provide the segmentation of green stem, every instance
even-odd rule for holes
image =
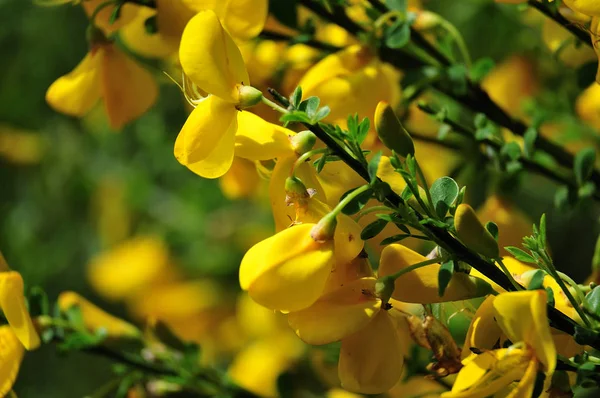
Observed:
[[[384,24],[392,18],[396,17],[399,19],[403,19],[405,18],[405,14],[397,10],[393,10],[387,12],[376,19],[373,25],[375,29],[380,29],[383,25]]]
[[[354,199],[361,194],[365,192],[370,189],[370,185],[367,184],[355,189],[340,201],[336,207],[332,210],[330,214],[335,214],[336,216],[340,214],[345,206],[347,205]]]
[[[288,110],[284,108],[272,101],[267,98],[263,95],[261,99],[262,102],[273,109],[283,114],[285,114],[289,112]]]
[[[356,223],[357,222],[364,216],[375,212],[384,211],[388,211],[393,212],[394,210],[386,206],[374,206],[367,209],[361,211],[355,219]]]
[[[456,27],[448,21],[440,17],[439,23],[453,38],[458,47],[464,62],[469,69],[472,63],[471,59],[470,54],[467,47],[463,37]]]
[[[433,202],[429,188],[429,186],[426,178],[416,158],[414,158],[417,172],[418,175],[421,180],[421,183],[426,193],[427,201],[428,201],[427,205],[429,205],[427,207],[431,209],[433,213]]]
[[[577,297],[579,303],[581,304],[583,301],[585,297],[585,295],[579,285],[570,277],[566,274],[559,271],[556,271],[559,276],[562,280],[566,282],[575,290]]]
[[[403,275],[412,271],[432,264],[445,262],[447,259],[443,257],[435,257],[437,258],[427,260],[414,264],[399,271],[393,274],[387,277],[395,280],[402,276]]]
[[[512,275],[512,274],[508,269],[503,262],[501,258],[496,259],[496,260],[500,267],[509,279],[516,291],[524,290],[522,286],[516,282]]]
[[[105,8],[111,5],[116,5],[116,1],[114,0],[108,0],[98,5],[91,15],[89,19],[91,23],[91,24],[95,26],[95,19],[97,16],[97,14]]]
[[[306,161],[312,157],[319,154],[323,154],[329,151],[329,148],[325,147],[327,148],[322,148],[316,149],[309,151],[298,157],[294,164],[290,173],[290,177],[295,177],[296,170]]]

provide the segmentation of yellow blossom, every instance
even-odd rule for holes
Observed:
[[[582,14],[596,17],[600,16],[600,3],[595,0],[564,0],[564,4],[573,10]]]
[[[12,389],[14,383],[17,377],[24,354],[24,348],[11,327],[4,325],[6,326],[0,326],[0,396],[7,396]]]

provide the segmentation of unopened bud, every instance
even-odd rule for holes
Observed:
[[[251,86],[242,85],[238,87],[239,97],[238,108],[243,109],[248,108],[256,105],[261,102],[263,95],[261,91]]]
[[[391,276],[386,276],[377,280],[375,287],[375,294],[381,299],[383,303],[387,303],[391,297],[394,291],[395,287],[395,279]]]
[[[454,222],[457,235],[460,240],[471,249],[489,258],[499,258],[499,252],[498,244],[494,238],[478,219],[472,207],[466,204],[460,204],[457,208],[455,215]]]
[[[326,214],[311,230],[311,238],[317,242],[324,242],[333,240],[334,235],[337,224],[337,214],[333,212]]]
[[[292,148],[296,154],[300,156],[309,151],[314,147],[317,138],[315,134],[308,130],[306,130],[301,132],[290,138]]]
[[[414,155],[415,151],[414,144],[409,134],[402,125],[389,104],[384,101],[380,101],[375,111],[374,122],[376,130],[380,140],[390,149],[394,150],[400,156],[405,157],[408,155]]]
[[[429,11],[423,10],[419,10],[416,14],[416,19],[412,26],[419,31],[425,30],[429,30],[435,28],[440,25],[441,19],[439,15]]]
[[[310,195],[307,189],[300,179],[296,177],[288,177],[285,182],[286,204],[289,206],[296,203],[299,203],[310,198]]]

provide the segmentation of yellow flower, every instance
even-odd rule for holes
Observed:
[[[576,100],[575,109],[580,118],[591,126],[597,129],[600,129],[600,84],[595,82],[583,91]]]
[[[542,32],[542,38],[547,47],[553,52],[559,51],[558,56],[563,63],[571,67],[578,67],[589,61],[593,60],[596,57],[594,51],[586,45],[579,46],[572,38],[572,34],[563,27],[549,18],[545,18],[543,23]],[[568,44],[564,43],[569,40]]]
[[[27,350],[32,350],[38,348],[40,344],[40,339],[29,314],[24,295],[24,283],[22,277],[18,272],[10,270],[1,253],[0,254],[0,307],[11,328],[18,339]]]
[[[11,327],[4,325],[6,326],[0,326],[0,396],[7,396],[12,389],[14,383],[17,377],[24,354],[24,348]]]
[[[140,335],[140,331],[133,325],[125,321],[107,313],[78,294],[71,291],[65,291],[60,294],[58,298],[58,304],[61,311],[65,312],[74,307],[79,307],[84,325],[89,331],[94,332],[102,328],[109,337],[136,337]]]
[[[46,102],[57,111],[71,116],[82,117],[86,115],[98,101],[102,98],[110,126],[114,129],[120,129],[126,124],[136,119],[146,112],[155,103],[158,93],[158,88],[151,74],[110,43],[96,44],[75,69],[66,75],[59,78],[50,86],[46,94]]]
[[[256,194],[260,186],[261,180],[257,172],[256,165],[252,162],[239,157],[235,157],[231,167],[219,180],[219,185],[223,194],[228,198],[234,200],[244,198],[249,198]]]
[[[546,386],[549,386],[556,364],[557,352],[551,335],[546,312],[546,292],[542,290],[503,293],[492,299],[493,315],[502,331],[512,343],[512,347],[490,351],[486,351],[481,354],[471,356],[463,361],[464,366],[458,375],[451,392],[442,394],[443,398],[474,397],[486,397],[502,391],[511,390],[511,396],[531,396],[538,370],[546,373]],[[513,388],[512,381],[520,381]]]
[[[121,6],[119,13],[119,18],[114,21],[114,23],[111,23],[111,17],[114,12],[117,5],[104,6],[96,15],[93,23],[105,33],[108,34],[113,33],[130,23],[137,16],[140,11],[144,10],[144,7],[140,7],[134,4],[126,3]],[[86,13],[89,19],[96,9],[104,3],[104,0],[86,0],[80,2]]]
[[[21,165],[26,165],[37,164],[44,155],[45,149],[45,143],[41,134],[30,131],[21,130],[8,125],[0,125],[0,157],[10,162]]]
[[[146,29],[145,24],[148,19],[156,16],[158,11],[145,7],[141,7],[131,22],[119,29],[119,36],[127,48],[131,50],[135,53],[143,57],[150,58],[165,58],[176,52],[179,44],[179,37],[176,41],[172,40],[160,31],[153,33],[149,33]]]
[[[582,14],[596,17],[600,16],[600,3],[595,0],[564,0],[563,3],[573,10]]]
[[[426,304],[469,299],[483,296],[490,292],[491,288],[484,280],[458,272],[454,273],[442,297],[439,296],[438,274],[441,264],[433,264],[418,268],[400,276],[395,283],[395,287],[392,297],[397,300],[409,303],[419,303]],[[379,278],[391,275],[410,266],[427,260],[425,257],[400,244],[390,244],[382,252],[379,269]]]

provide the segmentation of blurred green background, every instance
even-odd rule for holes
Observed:
[[[85,36],[86,18],[79,6],[40,7],[27,0],[0,0],[0,131],[23,130],[40,138],[43,156],[34,164],[15,163],[0,151],[0,247],[11,267],[22,274],[28,286],[41,286],[53,301],[62,290],[75,290],[116,314],[126,315],[125,309],[103,302],[86,283],[86,263],[106,246],[99,235],[96,208],[99,187],[108,180],[122,187],[130,219],[128,235],[153,234],[164,237],[177,264],[189,277],[214,276],[237,290],[237,267],[243,254],[238,244],[255,225],[271,228],[268,205],[252,201],[227,201],[220,192],[217,181],[203,180],[178,164],[173,155],[173,142],[187,115],[179,89],[162,78],[160,99],[150,112],[118,133],[110,131],[102,117],[93,115],[82,121],[57,114],[46,105],[44,97],[47,88],[57,78],[73,69],[87,51]],[[487,56],[499,61],[513,53],[524,54],[540,62],[536,71],[545,82],[538,107],[569,115],[575,98],[581,89],[577,82],[581,77],[577,71],[562,67],[542,46],[538,29],[521,24],[517,7],[499,6],[488,0],[452,2],[440,0],[423,3],[452,21],[463,34],[474,59]],[[598,206],[585,202],[575,210],[559,211],[553,208],[555,185],[545,180],[528,176],[511,186],[510,196],[535,220],[546,211],[550,227],[550,242],[557,265],[580,281],[587,276],[598,228]],[[84,354],[59,355],[55,347],[47,346],[26,354],[15,389],[19,397],[83,397],[113,378],[108,361]],[[488,174],[480,171],[464,181],[481,200]]]

